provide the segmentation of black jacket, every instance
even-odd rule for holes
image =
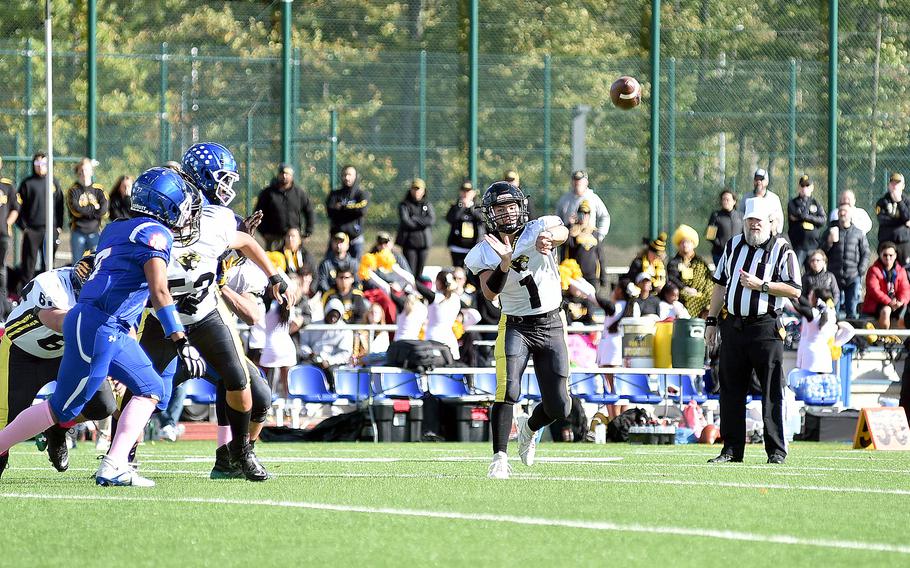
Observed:
[[[876,202],[875,210],[879,224],[878,237],[879,243],[887,241],[898,243],[910,241],[910,227],[906,227],[906,222],[910,220],[910,201],[904,197],[900,202],[893,202],[888,192]]]
[[[472,248],[483,236],[485,229],[481,212],[479,208],[473,205],[469,207],[464,207],[460,200],[450,207],[446,215],[446,219],[450,226],[446,245],[468,249]],[[466,229],[470,232],[467,236]]]
[[[260,192],[254,210],[263,210],[263,219],[257,230],[265,237],[283,236],[291,228],[298,228],[304,238],[311,235],[315,223],[313,206],[309,197],[305,191],[295,184],[288,190],[281,190],[277,178]]]
[[[743,228],[743,214],[739,210],[734,208],[732,211],[718,210],[713,212],[710,217],[708,223],[708,228],[706,232],[706,239],[712,243],[712,255],[716,256],[721,254],[726,243],[730,238],[742,232]]]
[[[812,197],[796,196],[788,202],[788,236],[792,245],[795,250],[809,251],[817,249],[821,233],[827,225],[827,218],[824,208]]]
[[[90,234],[99,232],[101,223],[108,210],[108,199],[101,185],[96,183],[86,187],[77,181],[66,192],[66,203],[70,217],[70,226],[72,230],[77,230],[82,233]]]
[[[112,221],[122,219],[127,219],[131,217],[131,197],[128,195],[123,195],[118,191],[114,190],[109,196],[109,219]]]
[[[840,290],[835,275],[827,269],[816,274],[808,270],[802,275],[802,286],[801,295],[798,303],[804,307],[811,307],[808,300],[809,293],[814,289],[826,289],[830,290],[835,301],[839,300]]]
[[[326,199],[326,210],[330,225],[330,235],[340,232],[346,233],[351,240],[363,234],[363,219],[367,211],[369,196],[360,186],[358,178],[351,187],[343,186],[331,191]]]
[[[12,180],[4,177],[0,177],[0,237],[4,237],[8,236],[8,226],[7,221],[10,211],[19,211],[19,206]]]
[[[869,258],[869,245],[865,234],[854,225],[847,229],[839,228],[839,241],[833,244],[829,244],[830,226],[824,233],[821,240],[821,248],[826,254],[828,258],[828,271],[834,274],[841,289],[852,279],[858,277],[862,278],[865,274]]]
[[[400,221],[395,243],[403,248],[410,249],[423,249],[430,248],[432,244],[432,228],[435,223],[435,213],[432,203],[425,198],[418,202],[413,199],[409,191],[404,200],[399,204],[398,211]]]
[[[30,229],[41,230],[46,228],[46,204],[47,176],[43,177],[33,174],[22,181],[18,189],[18,198],[20,202],[20,215],[17,221],[17,227]],[[64,211],[64,197],[56,178],[54,182],[55,189],[54,194],[54,227],[62,230]]]

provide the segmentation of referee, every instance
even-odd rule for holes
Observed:
[[[723,452],[708,463],[742,462],[746,440],[745,421],[745,405],[752,372],[756,373],[762,389],[762,408],[765,447],[769,463],[780,464],[785,461],[787,450],[783,427],[783,412],[785,379],[782,365],[784,331],[777,318],[783,308],[785,297],[795,301],[801,293],[799,267],[796,255],[785,238],[771,235],[772,210],[765,199],[748,199],[746,205],[743,234],[734,236],[727,243],[712,277],[717,284],[713,290],[707,323],[706,339],[709,347],[713,347],[719,325],[722,340],[720,351],[720,396],[721,434],[724,440]]]

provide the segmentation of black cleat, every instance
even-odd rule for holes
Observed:
[[[780,454],[775,454],[770,455],[767,461],[768,464],[783,464],[785,461],[785,456]]]
[[[740,463],[744,460],[741,457],[739,458],[734,457],[732,454],[722,453],[714,458],[708,460],[708,463],[716,464],[719,463]]]
[[[257,482],[268,480],[270,477],[268,473],[258,460],[249,441],[249,437],[245,436],[240,440],[233,440],[229,445],[231,467],[239,469],[247,480]]]
[[[232,467],[230,458],[230,454],[227,443],[216,449],[216,460],[210,475],[210,479],[240,479],[244,478],[244,474],[242,470]]]
[[[47,429],[44,433],[47,443],[47,452],[51,463],[58,472],[63,472],[67,470],[69,466],[69,459],[67,443],[67,429],[55,424]]]
[[[7,468],[8,464],[9,456],[8,452],[4,452],[6,453],[0,454],[0,477],[2,477],[3,471]]]

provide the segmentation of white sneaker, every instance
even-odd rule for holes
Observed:
[[[138,472],[127,464],[118,464],[106,455],[102,457],[101,464],[95,475],[96,484],[103,486],[126,486],[149,487],[155,486],[155,482],[139,475]]]
[[[504,452],[497,452],[494,456],[489,468],[488,477],[492,479],[509,479],[511,472],[511,467],[508,461],[508,455]]]
[[[519,416],[516,420],[518,428],[518,450],[522,463],[527,466],[531,466],[534,464],[536,449],[537,437],[537,433],[531,430],[528,426],[529,417],[525,416]]]
[[[178,438],[178,431],[176,427],[172,425],[168,424],[161,428],[159,432],[159,439],[168,440],[172,442],[176,442]]]

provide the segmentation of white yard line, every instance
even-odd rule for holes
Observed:
[[[910,546],[883,543],[817,538],[802,538],[787,534],[769,534],[691,527],[632,524],[623,524],[591,520],[575,520],[472,513],[373,507],[324,503],[285,501],[196,498],[168,498],[121,495],[47,495],[43,494],[4,492],[0,497],[15,499],[53,500],[68,502],[91,501],[102,501],[164,503],[253,506],[305,509],[345,513],[355,513],[371,515],[408,517],[522,525],[528,526],[559,527],[604,532],[621,532],[705,538],[735,541],[817,547],[821,548],[855,550],[865,552],[883,552],[910,555]]]
[[[728,482],[723,481],[670,478],[655,478],[656,473],[642,472],[643,478],[572,476],[561,476],[538,473],[527,473],[515,472],[512,478],[534,482],[574,482],[604,484],[663,485],[679,487],[718,488],[761,490],[805,491],[812,492],[904,496],[910,496],[910,489],[897,489],[812,485],[790,485],[766,483]],[[476,474],[406,473],[330,472],[286,472],[271,470],[275,478],[300,478],[401,479],[439,479],[475,481],[483,478],[482,471]],[[140,471],[144,474],[171,475],[185,475],[208,477],[208,470],[151,469],[143,466],[151,463],[147,461],[140,464]],[[16,467],[17,470],[51,472],[48,467]],[[72,468],[68,471],[95,472],[95,468]],[[60,479],[55,475],[44,479]],[[188,462],[167,462],[171,463],[190,463]]]

